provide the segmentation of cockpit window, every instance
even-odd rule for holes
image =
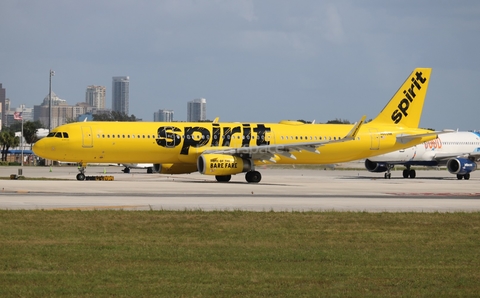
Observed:
[[[46,136],[49,137],[53,137],[55,134],[55,132],[51,132]]]
[[[69,133],[63,132],[63,138],[68,138],[69,137],[68,134]]]
[[[61,132],[57,132],[55,135],[55,137],[60,138],[62,138],[62,133]]]

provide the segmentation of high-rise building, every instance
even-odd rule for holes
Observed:
[[[129,76],[119,76],[117,77],[113,77],[112,90],[112,111],[121,112],[127,115],[129,114]]]
[[[206,100],[205,98],[201,98],[199,99],[195,99],[189,102],[188,101],[187,110],[187,121],[190,122],[195,122],[202,121],[206,120]]]
[[[86,92],[86,96],[85,101],[89,106],[94,107],[98,109],[103,110],[105,109],[105,102],[106,86],[101,86],[91,85],[87,87]]]
[[[50,120],[49,105],[49,94],[45,97],[41,105],[35,105],[33,110],[34,116],[33,114],[34,122],[38,120],[47,128],[50,121],[52,129],[60,125],[67,123],[68,121],[76,119],[80,115],[86,113],[86,108],[80,104],[73,106],[68,105],[66,100],[60,98],[52,91],[51,112],[51,118]],[[83,103],[84,105],[87,103]]]
[[[168,110],[160,109],[159,111],[154,113],[154,121],[157,122],[172,122],[173,120],[174,111],[172,110]]]
[[[0,82],[0,106],[1,104],[0,111],[0,116],[1,114],[0,121],[0,129],[1,131],[1,126],[5,124],[6,122],[6,108],[5,104],[6,98],[6,92],[5,88],[2,88],[2,84]]]

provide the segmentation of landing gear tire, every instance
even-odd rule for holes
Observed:
[[[86,177],[85,176],[83,173],[78,173],[80,174],[77,174],[76,178],[78,181],[82,181],[85,180]]]
[[[410,169],[410,166],[407,166],[407,168],[403,170],[403,178],[409,178],[414,179],[416,176],[416,171],[412,169]]]
[[[256,171],[249,171],[251,172],[247,172],[245,176],[246,181],[250,183],[259,183],[261,180],[261,176],[260,172]]]
[[[413,179],[416,177],[416,171],[414,170],[410,170],[409,176],[412,180]]]
[[[130,169],[127,167],[125,167],[122,171],[125,173],[130,173]]]
[[[461,175],[462,174],[457,174],[457,179],[459,180],[466,179],[464,180],[468,180],[470,179],[470,175],[468,172],[467,174]]]
[[[391,177],[391,173],[385,173],[384,176],[385,179],[390,179]]]
[[[148,167],[147,169],[147,173],[149,174],[153,173],[153,168],[152,167]]]
[[[215,177],[218,182],[229,182],[231,179],[231,175],[218,175],[216,176]]]

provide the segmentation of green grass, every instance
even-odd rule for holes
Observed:
[[[282,296],[287,297],[347,296],[407,297],[414,296],[466,297],[478,296],[480,292],[480,213],[424,213],[284,212],[120,211],[26,211],[2,210],[0,214],[0,297],[36,296],[69,296],[88,297],[111,296],[226,297]]]

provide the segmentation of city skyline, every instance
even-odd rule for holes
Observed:
[[[51,123],[53,128],[66,123],[71,119],[75,119],[86,114],[94,114],[98,112],[109,111],[109,109],[103,109],[100,107],[105,106],[106,98],[106,86],[90,85],[86,87],[84,101],[73,104],[61,98],[52,90],[51,95],[51,104],[52,114]],[[13,122],[14,113],[20,111],[25,113],[24,121],[39,121],[46,127],[48,127],[50,116],[48,111],[50,95],[48,93],[40,103],[31,107],[21,104],[14,108],[10,99],[6,97],[5,102],[6,110],[2,114],[7,120],[2,125],[10,126]],[[187,106],[186,113],[188,119],[191,115],[193,122],[206,120],[206,99],[198,98],[187,102]],[[173,120],[174,110],[168,109],[160,109],[153,114],[153,119],[143,120],[137,117],[140,121],[149,122],[155,122],[159,121],[163,122],[182,121],[186,120]],[[6,94],[6,88],[2,88],[3,94]]]

